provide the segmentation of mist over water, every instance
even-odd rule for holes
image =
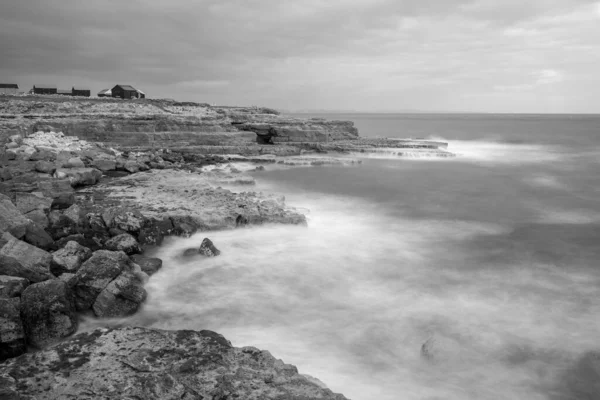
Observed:
[[[143,309],[125,323],[169,329],[210,329],[223,334],[236,346],[254,345],[324,381],[331,389],[355,400],[387,399],[595,399],[599,389],[590,372],[589,351],[599,350],[600,314],[600,216],[598,164],[599,140],[575,123],[582,133],[568,145],[551,126],[568,126],[568,121],[550,120],[545,140],[540,126],[522,133],[519,141],[507,126],[497,134],[482,135],[478,130],[451,137],[458,128],[449,120],[447,132],[434,132],[450,141],[449,150],[459,153],[459,158],[442,160],[364,159],[362,164],[349,167],[323,167],[275,169],[255,173],[259,190],[286,194],[287,203],[306,212],[309,226],[265,226],[202,234],[186,239],[171,238],[155,252],[165,265],[147,284],[149,298]],[[223,253],[217,258],[181,258],[184,248],[198,246],[207,235]],[[422,345],[427,342],[428,358],[421,355]],[[600,131],[597,118],[588,129]],[[502,131],[512,133],[503,142]]]

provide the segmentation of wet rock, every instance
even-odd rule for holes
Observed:
[[[199,254],[198,249],[196,248],[188,248],[184,250],[183,255],[185,257],[191,257]]]
[[[6,232],[0,239],[0,275],[16,276],[26,278],[33,282],[38,282],[53,278],[52,274],[48,271],[52,257],[49,253],[41,249],[19,240]]]
[[[57,210],[54,210],[48,214],[49,223],[47,231],[54,240],[58,240],[64,237],[78,233],[79,229],[77,222],[63,214],[63,213]]]
[[[157,272],[162,266],[162,260],[159,258],[155,258],[147,257],[137,254],[130,257],[134,263],[138,264],[143,272],[150,276]]]
[[[63,394],[81,400],[104,398],[143,399],[203,399],[207,400],[248,399],[346,400],[344,396],[323,388],[300,375],[295,367],[275,358],[268,352],[249,347],[236,349],[223,336],[211,331],[169,331],[144,328],[120,328],[116,329],[104,329],[78,335],[49,349],[23,355],[0,365],[0,374],[8,373],[17,380],[15,387],[19,396],[45,400],[54,399]],[[32,365],[36,366],[35,371],[30,371]]]
[[[105,250],[99,250],[93,253],[91,258],[84,262],[76,274],[76,282],[74,286],[75,302],[77,310],[86,310],[92,307],[98,296],[105,288],[109,283],[123,272],[132,270],[131,262],[125,253]]]
[[[113,237],[105,242],[106,249],[114,251],[122,251],[129,255],[141,253],[142,250],[139,244],[134,237],[127,233],[126,233]]]
[[[25,235],[27,226],[29,222],[15,206],[7,196],[0,194],[0,234],[7,232],[16,237],[16,238],[20,238]]]
[[[244,216],[240,214],[236,217],[236,227],[244,226],[248,225],[249,222],[247,218]]]
[[[34,223],[30,223],[27,227],[25,236],[23,237],[23,241],[32,245],[39,248],[46,250],[50,249],[54,242],[51,236],[43,229]]]
[[[183,237],[189,237],[193,235],[193,234],[197,232],[197,227],[194,221],[190,217],[182,216],[183,217],[177,216],[172,216],[171,219],[173,226],[172,234]]]
[[[198,253],[208,257],[214,257],[220,255],[221,252],[214,245],[210,239],[206,238],[204,238],[198,250]]]
[[[25,334],[20,314],[20,299],[16,298],[0,298],[0,362],[20,355],[26,352],[27,348],[26,343]],[[2,374],[0,376],[0,398],[2,398],[2,391],[4,387]]]
[[[50,268],[51,272],[56,276],[66,273],[76,273],[84,262],[88,260],[92,255],[92,251],[88,248],[81,245],[75,241],[69,241],[63,248],[57,251],[52,254],[52,260]]]
[[[77,318],[71,292],[67,284],[57,278],[43,282],[33,284],[25,289],[21,297],[21,314],[24,328],[28,342],[37,347],[42,347],[55,342],[74,333],[77,327]]]
[[[8,276],[4,275],[0,275],[0,298],[5,298],[20,297],[23,291],[29,284],[29,280],[21,277]]]
[[[56,170],[56,166],[53,162],[45,161],[37,161],[35,165],[35,170],[42,173],[53,174]]]
[[[144,278],[141,274],[128,271],[125,271],[107,285],[103,291],[98,296],[93,304],[92,308],[96,316],[101,317],[122,317],[130,315],[136,312],[140,305],[146,298],[146,292],[143,286],[144,282]]]
[[[116,169],[116,161],[114,160],[102,159],[96,159],[92,161],[91,165],[99,170],[103,172],[114,170]]]

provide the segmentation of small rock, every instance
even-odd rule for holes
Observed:
[[[84,162],[78,157],[72,157],[74,158],[70,158],[64,166],[67,168],[84,168],[85,166]]]
[[[44,282],[32,284],[25,289],[21,297],[21,314],[24,328],[28,342],[37,347],[42,347],[75,333],[77,326],[77,318],[71,292],[67,284],[61,280],[53,279]]]
[[[52,174],[55,172],[56,168],[55,164],[53,162],[45,161],[37,161],[35,165],[35,170],[39,172],[44,173]]]
[[[114,251],[122,251],[129,255],[133,254],[137,254],[143,252],[139,244],[134,237],[127,233],[126,233],[115,236],[105,242],[106,249]]]
[[[197,252],[208,257],[214,257],[220,255],[221,252],[214,245],[210,239],[206,238],[204,238]]]

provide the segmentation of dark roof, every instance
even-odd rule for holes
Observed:
[[[90,91],[90,89],[86,87],[77,86],[73,86],[73,90],[84,91]]]
[[[43,89],[57,89],[57,86],[55,85],[35,84],[37,85],[34,85],[34,88]]]
[[[120,87],[124,90],[129,91],[137,91],[133,86],[129,85],[117,85],[114,87]]]
[[[18,89],[18,85],[16,84],[10,84],[4,83],[0,83],[0,88],[13,88]]]

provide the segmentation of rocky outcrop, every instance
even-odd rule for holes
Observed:
[[[235,348],[222,336],[212,331],[169,331],[140,328],[123,328],[110,330],[101,330],[80,334],[56,346],[39,352],[27,354],[0,364],[0,377],[5,377],[10,398],[34,398],[39,400],[60,398],[95,399],[101,398],[176,399],[248,399],[345,400],[344,396],[321,387],[298,373],[297,368],[273,357],[270,353],[253,347]]]
[[[70,288],[64,281],[53,279],[31,285],[25,289],[21,297],[21,315],[24,327],[29,344],[38,347],[44,347],[74,333],[77,328],[77,318]]]

